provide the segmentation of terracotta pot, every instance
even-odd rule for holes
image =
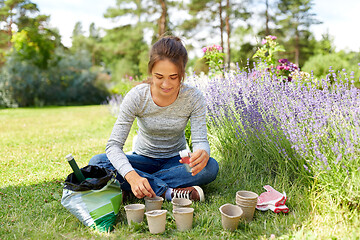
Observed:
[[[158,196],[151,198],[150,197],[146,197],[144,198],[145,202],[145,208],[146,212],[149,211],[156,210],[160,210],[162,206],[163,202],[164,199],[162,197]]]
[[[136,222],[138,223],[142,222],[144,217],[145,205],[143,204],[129,204],[131,205],[127,205],[124,207],[126,212],[127,220],[129,225],[132,225],[132,222]]]
[[[154,210],[150,211],[144,213],[147,217],[148,224],[150,233],[155,234],[161,233],[165,231],[166,221],[166,216],[167,210]]]
[[[242,209],[239,206],[227,203],[227,204],[222,205],[219,209],[219,210],[221,213],[222,225],[225,230],[229,230],[232,231],[236,230],[241,217],[243,213]]]
[[[177,208],[173,210],[173,213],[175,220],[177,228],[180,231],[184,231],[188,230],[192,228],[194,208],[187,207],[185,208]]]

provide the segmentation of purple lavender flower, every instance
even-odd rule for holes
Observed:
[[[294,168],[307,171],[311,169],[313,175],[317,175],[321,168],[325,170],[336,179],[340,176],[346,176],[347,172],[359,171],[357,156],[360,156],[360,90],[341,81],[332,86],[326,78],[320,82],[320,88],[298,84],[290,82],[285,84],[282,79],[276,76],[272,77],[267,70],[255,69],[248,72],[225,73],[225,78],[209,80],[202,89],[208,104],[208,113],[219,125],[226,120],[231,121],[235,126],[233,130],[237,141],[241,141],[254,157],[258,154],[252,149],[258,149],[260,145],[270,152],[270,148],[275,153],[280,155],[283,161],[288,160],[298,164]],[[290,63],[287,59],[283,59],[275,69],[285,71],[287,65],[290,71],[298,69],[296,65]],[[347,168],[341,169],[337,167],[338,163],[346,164]],[[335,77],[339,78],[338,73],[334,73]],[[289,146],[284,145],[289,142]]]

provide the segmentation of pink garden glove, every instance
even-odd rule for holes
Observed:
[[[285,205],[282,205],[277,207],[273,205],[269,204],[270,205],[258,205],[257,204],[256,209],[263,211],[271,210],[276,213],[281,213],[279,212],[287,213],[289,212],[289,208]]]
[[[269,185],[265,185],[264,188],[268,191],[263,193],[262,192],[258,198],[256,209],[263,211],[271,210],[276,213],[281,213],[279,212],[287,213],[289,212],[289,208],[285,205],[286,199],[287,201],[286,193],[281,194],[281,193],[277,191]]]
[[[264,188],[268,191],[263,193],[258,197],[258,200],[257,205],[269,205],[269,204],[273,205],[277,207],[281,205],[284,205],[287,199],[285,191],[283,194],[282,194],[273,188],[269,185],[265,185]]]

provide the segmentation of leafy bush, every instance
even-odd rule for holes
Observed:
[[[43,69],[35,65],[30,61],[26,61],[14,51],[8,56],[7,61],[1,72],[1,77],[0,79],[3,93],[2,98],[3,105],[10,108],[9,100],[5,101],[3,99],[11,99],[11,101],[22,107],[29,106],[58,105],[67,105],[74,104],[78,105],[85,104],[98,104],[104,101],[108,93],[103,83],[97,81],[97,73],[89,70],[91,66],[90,57],[87,52],[80,52],[75,55],[71,55],[59,47],[50,61],[47,69]]]
[[[338,72],[345,68],[347,69],[349,67],[349,63],[344,59],[340,57],[341,56],[336,53],[331,53],[333,54],[323,55],[316,55],[314,56],[309,58],[309,59],[304,65],[302,69],[303,70],[310,73],[311,72],[313,73],[314,77],[322,79],[325,79],[328,74],[331,73],[329,70],[333,70],[334,72]]]
[[[357,88],[360,88],[360,70],[358,65],[360,61],[360,53],[351,53],[339,52],[326,55],[316,55],[310,58],[304,65],[303,70],[313,74],[314,78],[319,80],[329,78],[332,84],[337,81],[346,81],[350,83],[353,82]]]
[[[128,92],[137,84],[140,82],[136,82],[136,81],[123,79],[115,83],[115,85],[110,88],[110,93],[112,94],[121,95],[124,97],[126,94]]]
[[[211,75],[218,74],[222,74],[223,70],[224,58],[224,54],[222,51],[222,47],[214,44],[214,45],[209,46],[202,48],[202,50],[204,54],[203,59],[207,60],[206,61],[206,64],[208,64],[210,68],[210,71]]]

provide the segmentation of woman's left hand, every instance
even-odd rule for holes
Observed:
[[[198,150],[191,154],[190,162],[189,166],[191,167],[192,176],[194,176],[200,172],[207,164],[209,159],[209,155],[208,154],[205,150],[199,149]]]

